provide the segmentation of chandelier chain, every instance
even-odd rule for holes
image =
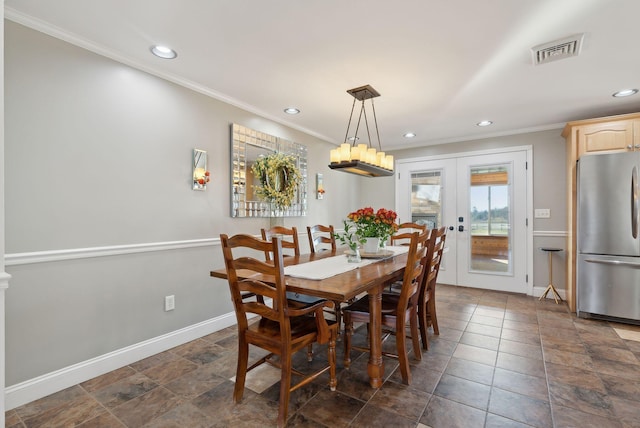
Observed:
[[[354,98],[350,115],[348,123],[347,129],[344,140],[344,143],[346,143],[348,138],[349,131],[352,119],[353,113],[355,108],[356,98]],[[355,143],[355,138],[354,141]]]
[[[362,103],[362,111],[364,114],[366,128],[368,136],[368,146],[371,147],[371,142],[370,129],[368,124],[368,120],[365,107],[365,101],[363,98]]]
[[[380,138],[379,133],[378,125],[377,122],[377,118],[375,110],[374,101],[372,97],[371,99],[371,103],[373,114],[375,126],[377,137],[379,147],[380,151],[382,151]]]

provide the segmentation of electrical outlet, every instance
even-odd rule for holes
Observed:
[[[169,295],[171,296],[165,296],[165,311],[170,311],[175,309],[175,296],[173,295]]]
[[[550,218],[550,209],[535,209],[534,212],[534,217],[537,218]]]

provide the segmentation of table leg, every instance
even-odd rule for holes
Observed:
[[[374,388],[380,388],[382,385],[382,380],[384,373],[384,365],[382,357],[382,346],[381,339],[382,335],[381,320],[381,305],[383,285],[368,290],[369,300],[369,307],[370,321],[369,326],[370,350],[368,366],[368,372],[370,379],[370,385]]]

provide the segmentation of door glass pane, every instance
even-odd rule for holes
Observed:
[[[470,270],[497,273],[510,273],[512,264],[511,257],[511,227],[509,171],[508,165],[494,165],[492,166],[472,167],[470,171],[469,203],[470,211],[469,215],[470,221]]]
[[[411,210],[412,222],[420,224],[426,224],[429,229],[441,227],[442,219],[442,170],[433,170],[417,173],[413,173],[411,177],[411,184],[412,188],[411,195]]]

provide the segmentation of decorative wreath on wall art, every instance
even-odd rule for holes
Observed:
[[[258,158],[252,165],[252,173],[260,180],[260,186],[257,186],[255,191],[258,196],[271,203],[275,204],[278,209],[285,209],[291,206],[294,200],[296,191],[301,181],[301,175],[294,157],[281,153],[276,153]]]

